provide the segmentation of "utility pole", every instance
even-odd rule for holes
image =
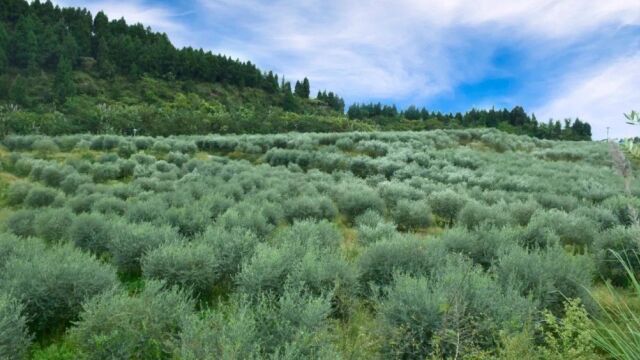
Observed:
[[[609,131],[610,127],[608,126],[606,127],[607,133],[607,142],[609,142]]]

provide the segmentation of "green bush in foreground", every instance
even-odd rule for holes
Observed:
[[[140,274],[141,270],[141,260],[144,255],[150,251],[160,247],[165,244],[181,241],[181,238],[175,229],[167,226],[159,226],[149,223],[141,223],[135,224],[123,222],[119,222],[112,225],[111,241],[108,245],[109,251],[113,257],[113,261],[120,272],[133,275]]]
[[[169,286],[178,285],[193,292],[195,296],[205,299],[212,293],[213,288],[217,285],[219,276],[216,253],[216,249],[205,243],[170,243],[150,251],[142,259],[142,271],[145,278],[164,280]]]
[[[69,238],[75,245],[84,250],[89,251],[95,254],[101,254],[107,251],[111,238],[112,227],[109,221],[110,220],[99,214],[86,214],[81,214],[74,218],[69,230]]]
[[[439,268],[430,278],[420,276],[396,275],[393,285],[386,290],[386,296],[379,300],[379,316],[387,339],[384,351],[387,356],[395,358],[423,358],[438,354],[443,357],[464,356],[473,352],[477,349],[490,349],[495,347],[494,329],[498,328],[508,332],[516,331],[534,313],[534,307],[530,300],[519,296],[514,289],[503,289],[494,279],[479,268],[466,261],[450,257],[443,267]]]
[[[164,289],[165,285],[161,282],[147,281],[141,293],[131,296],[119,289],[115,288],[92,299],[85,304],[79,320],[69,332],[71,340],[83,356],[92,359],[165,359],[170,357],[174,343],[178,339],[185,319],[193,313],[194,302],[183,292],[176,289]]]
[[[27,328],[27,321],[24,315],[24,307],[14,298],[6,294],[0,294],[0,358],[10,360],[21,360],[26,358],[27,352],[31,342],[31,337]]]
[[[110,266],[104,264],[93,257],[68,245],[54,247],[41,253],[36,257],[28,258],[14,257],[9,259],[0,277],[0,290],[13,294],[25,305],[25,311],[30,329],[38,335],[53,334],[64,329],[71,321],[76,320],[81,308],[82,303],[94,296],[116,285],[117,281],[114,269]]]

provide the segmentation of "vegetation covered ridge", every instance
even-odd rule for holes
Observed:
[[[592,137],[589,124],[577,120],[573,121],[540,123],[518,106],[511,110],[472,110],[464,114],[443,114],[412,106],[400,112],[393,106],[353,104],[345,115],[345,101],[334,92],[322,90],[312,99],[309,79],[298,80],[293,84],[271,71],[265,72],[249,61],[244,62],[190,47],[176,49],[166,35],[154,32],[140,24],[130,25],[123,20],[111,20],[101,11],[94,16],[86,9],[57,7],[48,1],[3,0],[0,5],[0,135],[39,133],[53,135],[72,133],[98,133],[164,135],[219,133],[274,133],[291,131],[320,132],[391,130],[428,130],[444,128],[495,127],[507,132],[549,139],[588,140]]]

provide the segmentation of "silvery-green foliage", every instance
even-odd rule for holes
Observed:
[[[430,194],[428,198],[428,202],[433,211],[433,213],[443,220],[447,224],[451,226],[461,210],[468,200],[464,196],[457,193],[452,190],[448,189],[446,190],[438,191]]]
[[[371,210],[383,213],[385,209],[385,205],[383,200],[377,193],[376,191],[364,185],[358,184],[341,184],[341,186],[336,189],[336,202],[340,212],[347,216],[350,220],[354,220],[358,216],[368,210]]]
[[[168,207],[166,203],[156,196],[147,200],[133,202],[128,205],[125,214],[125,216],[129,221],[138,223],[143,222],[152,222],[163,217],[164,213]]]
[[[92,173],[93,181],[97,183],[109,181],[110,180],[114,180],[120,178],[120,168],[118,165],[111,163],[105,163],[99,164],[97,163],[93,165]]]
[[[13,213],[8,217],[6,222],[7,228],[12,234],[23,237],[35,236],[35,232],[34,223],[36,212],[30,209],[20,209]]]
[[[292,243],[300,243],[307,247],[332,250],[337,250],[342,240],[342,235],[335,225],[325,220],[317,222],[312,220],[302,220],[296,222],[291,226],[282,230],[274,235],[273,242],[277,244]]]
[[[177,285],[189,291],[193,291],[194,296],[205,299],[210,296],[220,277],[217,261],[217,249],[204,242],[187,242],[183,243],[169,243],[152,250],[142,257],[142,273],[145,278],[163,280],[170,286]]]
[[[596,240],[594,249],[598,275],[611,281],[614,285],[619,286],[629,285],[630,279],[627,271],[616,256],[621,256],[625,261],[630,270],[636,274],[640,274],[640,261],[639,257],[640,251],[640,228],[636,226],[629,227],[617,226],[604,232]]]
[[[336,208],[331,199],[325,196],[302,196],[300,197],[295,197],[284,202],[283,208],[287,219],[289,222],[293,222],[294,220],[311,219],[319,220],[324,219],[331,220],[336,217],[338,213]]]
[[[239,228],[228,230],[220,227],[214,226],[209,228],[195,239],[194,242],[200,242],[214,249],[215,249],[216,264],[218,275],[218,279],[222,282],[228,282],[241,268],[241,264],[252,256],[259,240],[255,234],[249,230]]]
[[[65,194],[69,195],[75,193],[80,185],[87,184],[92,182],[92,178],[88,175],[76,173],[71,173],[62,180],[60,184],[60,188]]]
[[[610,209],[623,225],[632,225],[638,221],[637,217],[640,212],[640,198],[620,195],[606,199],[603,203],[603,207]]]
[[[0,288],[3,292],[12,294],[18,298],[25,307],[25,312],[28,318],[29,329],[38,335],[49,334],[62,330],[76,319],[84,302],[117,284],[116,272],[112,267],[101,262],[92,256],[77,249],[70,245],[63,245],[54,247],[42,252],[36,257],[13,257],[8,260],[0,277]]]
[[[573,216],[567,213],[553,209],[546,211],[537,211],[532,217],[528,226],[530,228],[548,229],[558,235],[562,243],[567,245],[586,246],[591,246],[598,234],[598,226],[591,220],[587,218],[579,216]]]
[[[71,225],[75,217],[71,210],[67,208],[46,208],[36,213],[36,214],[33,224],[36,236],[51,242],[55,242],[67,240],[69,228]]]
[[[35,238],[26,238],[28,239],[19,238],[11,234],[5,233],[0,233],[0,270],[3,270],[9,260],[16,258],[23,259],[29,259],[36,258],[46,250],[46,244],[39,239]]]
[[[589,255],[571,255],[567,253],[559,246],[551,246],[544,249],[527,250],[519,246],[513,246],[504,250],[494,265],[494,270],[504,287],[512,287],[518,290],[522,295],[531,297],[541,309],[547,309],[556,314],[561,314],[565,299],[580,298],[585,305],[592,306],[593,302],[587,290],[591,285],[595,269],[593,261]]]
[[[229,230],[236,228],[243,229],[247,229],[255,233],[259,237],[263,238],[274,229],[274,225],[269,223],[267,217],[263,215],[260,208],[252,204],[244,203],[230,208],[217,218],[216,225]]]
[[[141,270],[141,266],[140,262],[143,256],[149,252],[166,244],[181,241],[181,238],[175,229],[169,226],[162,226],[149,223],[128,223],[121,221],[112,225],[111,240],[108,245],[108,249],[112,256],[113,263],[117,266],[119,271],[130,274],[139,274]]]
[[[26,181],[16,181],[10,185],[7,191],[6,196],[6,200],[8,205],[21,205],[34,185]]]
[[[398,201],[392,214],[394,221],[400,229],[409,230],[414,230],[431,226],[433,223],[433,218],[430,205],[424,200],[413,201],[404,199],[399,201]]]
[[[440,241],[427,241],[408,235],[404,235],[390,239],[379,241],[370,245],[363,250],[357,261],[361,286],[366,290],[372,285],[379,286],[389,284],[392,280],[395,272],[417,275],[428,275],[441,263],[446,253],[446,249]]]
[[[487,349],[495,346],[494,329],[499,328],[509,331],[517,330],[534,313],[534,307],[531,301],[518,295],[512,288],[502,288],[491,276],[464,260],[449,256],[442,266],[429,278],[421,276],[396,275],[392,286],[386,289],[386,294],[379,301],[379,316],[382,322],[386,340],[383,350],[388,356],[395,357],[423,358],[431,355],[435,344],[441,353],[448,357],[457,353],[463,355],[468,351],[478,347]]]
[[[39,186],[35,186],[30,189],[28,193],[24,200],[24,205],[34,208],[41,207],[45,207],[53,204],[59,194],[59,192],[54,189],[46,187]]]
[[[107,215],[123,215],[127,208],[126,202],[121,199],[111,196],[107,196],[97,199],[92,205],[92,210],[99,213]]]
[[[513,245],[516,241],[517,233],[509,229],[481,228],[471,231],[462,227],[455,227],[448,230],[441,235],[441,241],[450,252],[462,254],[470,258],[473,262],[482,266],[488,269],[495,261],[503,248]]]
[[[22,304],[14,298],[8,294],[0,294],[0,358],[8,360],[22,360],[27,358],[28,351],[32,338],[28,331],[26,318],[24,315],[24,308]]]
[[[358,231],[358,241],[365,246],[376,242],[382,240],[390,239],[398,235],[398,232],[395,224],[388,222],[378,213],[374,211],[366,211],[365,213],[356,218],[356,227]]]
[[[84,250],[89,251],[95,254],[101,254],[107,251],[110,242],[112,230],[109,219],[99,214],[81,214],[74,218],[69,230],[69,239],[78,247]]]
[[[610,229],[616,226],[621,224],[619,220],[612,211],[606,208],[593,206],[589,207],[583,206],[585,207],[580,207],[572,212],[572,215],[574,215],[582,217],[587,218],[595,222],[600,230],[605,230]]]
[[[485,225],[500,227],[506,226],[510,224],[514,221],[510,213],[506,212],[500,204],[492,206],[486,205],[476,201],[469,201],[461,210],[457,219],[460,225],[464,226],[471,230],[479,227]]]
[[[186,293],[175,288],[166,289],[165,283],[155,281],[147,281],[143,290],[139,293],[131,296],[121,289],[115,288],[91,299],[84,306],[78,322],[69,332],[70,339],[84,357],[95,359],[163,359],[170,358],[174,345],[178,340],[185,321],[193,313],[194,303]]]
[[[206,208],[198,204],[199,205],[188,205],[184,207],[171,207],[164,212],[161,222],[172,226],[177,229],[180,234],[189,238],[193,237],[203,232],[209,224],[213,222]]]
[[[274,245],[260,244],[251,258],[245,262],[236,279],[240,291],[248,295],[255,296],[265,293],[281,294],[287,283],[292,283],[298,286],[303,286],[315,293],[323,293],[334,290],[337,286],[341,289],[340,294],[350,293],[355,285],[354,272],[337,251],[341,237],[335,226],[327,222],[314,223],[309,221],[295,223],[292,227],[276,235],[273,241]]]

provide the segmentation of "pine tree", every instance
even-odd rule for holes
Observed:
[[[115,74],[115,66],[111,62],[109,58],[109,53],[108,46],[104,38],[100,38],[98,42],[98,47],[97,51],[96,56],[98,71],[100,75],[106,78],[112,78]]]
[[[294,89],[294,95],[295,95],[299,97],[303,97],[303,95],[302,84],[298,81],[296,81]]]
[[[54,86],[53,91],[56,99],[59,103],[63,103],[66,101],[67,97],[73,95],[75,89],[73,81],[73,75],[71,62],[63,55],[59,60],[56,71],[54,82]]]
[[[30,106],[31,104],[30,100],[27,95],[27,84],[24,78],[19,74],[15,79],[13,84],[9,92],[9,96],[12,101],[17,104],[26,107]]]
[[[15,64],[19,67],[29,69],[32,73],[37,69],[37,58],[38,54],[37,39],[34,30],[34,24],[32,18],[27,16],[20,19],[17,24],[13,40],[13,47]]]
[[[282,106],[285,111],[296,111],[297,109],[297,103],[291,89],[291,85],[289,82],[285,82],[282,88],[283,88],[283,97]]]
[[[8,59],[8,53],[9,37],[4,25],[0,22],[0,73],[3,73],[7,69],[9,64]]]
[[[308,99],[310,96],[310,83],[308,79],[308,78],[305,77],[302,84],[302,96],[303,98]]]

